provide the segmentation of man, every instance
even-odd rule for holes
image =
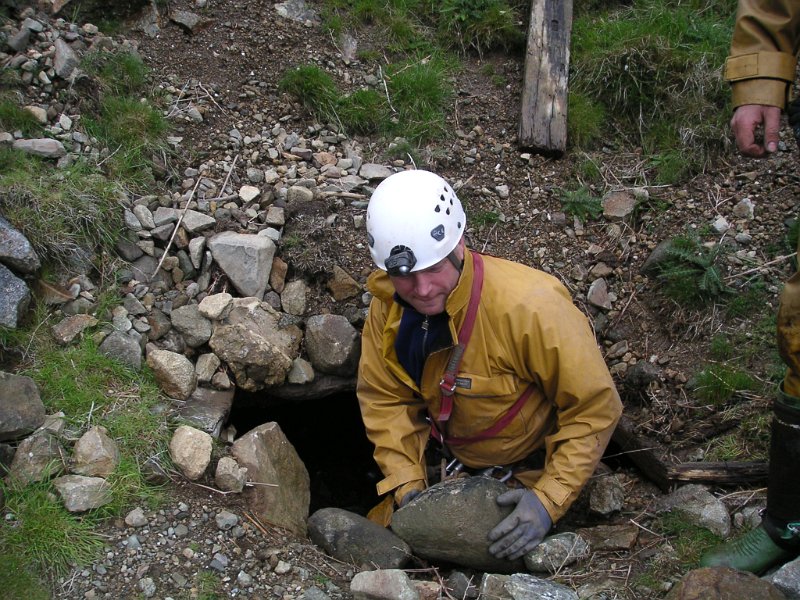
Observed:
[[[533,549],[570,506],[599,463],[621,413],[621,403],[587,320],[573,305],[565,288],[554,277],[522,265],[468,251],[465,244],[466,216],[454,191],[439,175],[415,169],[394,174],[377,186],[367,209],[367,231],[371,256],[380,270],[372,274],[367,284],[373,296],[363,334],[357,393],[367,434],[375,446],[374,456],[385,477],[376,487],[381,495],[391,492],[400,507],[426,488],[425,449],[431,434],[442,439],[446,449],[466,472],[490,471],[507,476],[516,487],[498,497],[498,503],[516,508],[490,532],[490,551],[495,557],[516,559]]]
[[[775,400],[770,449],[767,506],[761,524],[743,537],[715,549],[700,560],[703,566],[726,566],[756,573],[787,561],[800,554],[800,274],[795,274],[785,285],[780,298],[777,327],[777,340],[780,353],[788,368]],[[781,112],[787,104],[796,70],[796,59],[800,45],[800,3],[795,0],[740,0],[732,39],[731,54],[726,62],[725,77],[731,83],[734,112],[731,124],[739,151],[748,156],[762,157],[776,151],[778,146]],[[795,127],[795,135],[800,134],[800,105],[793,104],[789,109],[791,122]],[[756,133],[763,128],[763,141]]]

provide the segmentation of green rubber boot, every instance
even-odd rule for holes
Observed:
[[[784,563],[800,554],[800,399],[786,394],[782,384],[773,407],[774,418],[772,423],[766,511],[760,525],[739,538],[719,546],[701,558],[700,565],[706,567],[727,567],[759,574],[774,566]]]
[[[780,547],[774,543],[762,524],[740,537],[717,547],[702,557],[700,567],[727,567],[739,570],[760,574],[772,567],[786,562],[793,558],[793,553]]]

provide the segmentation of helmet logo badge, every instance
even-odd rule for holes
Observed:
[[[430,232],[431,237],[437,241],[442,241],[445,236],[445,229],[443,224],[440,224]]]

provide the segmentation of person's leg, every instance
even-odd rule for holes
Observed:
[[[774,566],[788,561],[800,554],[800,481],[797,474],[800,469],[800,400],[786,396],[781,392],[775,403],[771,437],[767,499],[767,507],[760,525],[743,536],[715,548],[701,559],[700,564],[706,567],[723,566],[759,574]]]
[[[777,338],[780,354],[788,368],[773,407],[774,416],[772,423],[766,510],[760,525],[740,538],[717,547],[701,559],[701,566],[725,566],[755,573],[760,573],[800,555],[800,273],[796,273],[785,285],[781,295],[777,327]]]

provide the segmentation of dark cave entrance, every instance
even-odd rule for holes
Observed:
[[[275,406],[265,403],[264,392],[250,393],[237,390],[228,422],[236,428],[239,436],[264,423],[277,422],[305,465],[310,477],[311,495],[310,514],[321,508],[338,507],[364,516],[378,501],[375,485],[383,477],[372,456],[373,447],[367,438],[355,393],[338,393],[319,398],[279,403]]]

